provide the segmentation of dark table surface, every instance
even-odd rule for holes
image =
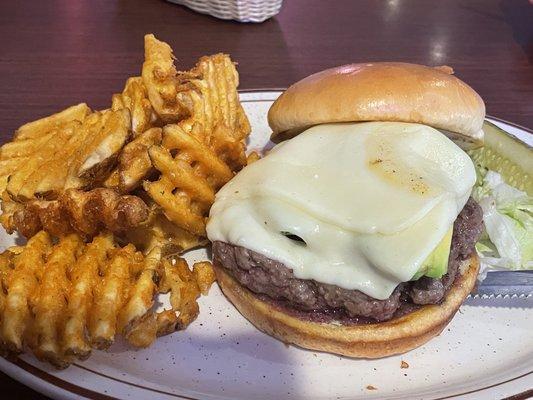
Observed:
[[[403,61],[434,65],[452,65],[457,75],[476,89],[485,100],[489,114],[533,129],[533,6],[526,0],[410,0],[366,1],[344,0],[287,0],[278,16],[262,24],[242,24],[219,20],[192,12],[180,6],[156,0],[89,0],[83,1],[57,0],[39,1],[1,0],[0,9],[0,141],[6,141],[19,125],[76,103],[85,102],[96,109],[109,107],[112,93],[120,92],[127,77],[139,74],[143,57],[143,34],[151,32],[171,45],[182,69],[190,68],[198,57],[220,51],[229,53],[239,64],[242,89],[280,88],[321,69],[346,63],[368,61]],[[37,394],[0,373],[2,396],[21,398],[42,398]]]

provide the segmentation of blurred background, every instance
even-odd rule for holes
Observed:
[[[262,23],[243,23],[218,19],[163,0],[53,0],[34,2],[2,0],[0,4],[0,88],[0,130],[5,136],[23,123],[85,100],[93,108],[108,107],[111,93],[120,92],[126,78],[139,74],[143,56],[143,34],[151,32],[172,46],[179,66],[188,70],[200,56],[225,51],[238,63],[242,89],[283,88],[313,72],[344,63],[371,61],[403,61],[434,65],[451,65],[459,77],[475,88],[486,101],[489,114],[533,128],[533,7],[528,0],[284,0],[280,13]]]

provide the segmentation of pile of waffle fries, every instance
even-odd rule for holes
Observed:
[[[183,72],[176,71],[171,48],[151,35],[145,35],[145,58],[141,77],[129,78],[122,93],[113,96],[111,109],[92,112],[86,104],[79,104],[46,118],[26,124],[17,130],[13,140],[0,148],[0,188],[3,212],[0,221],[8,232],[18,231],[28,238],[43,229],[55,235],[72,232],[90,236],[105,228],[130,241],[145,252],[158,245],[166,252],[178,253],[206,242],[205,231],[206,218],[216,191],[247,163],[244,142],[250,131],[250,126],[238,98],[238,75],[233,62],[224,53],[202,58],[193,69]],[[82,208],[90,220],[84,227],[80,227],[79,215]]]
[[[151,35],[145,35],[145,58],[141,76],[129,78],[122,93],[113,95],[110,109],[95,112],[85,104],[76,105],[51,116],[24,125],[17,130],[12,141],[0,147],[0,196],[2,203],[1,223],[9,233],[18,232],[28,239],[27,245],[9,248],[0,255],[0,352],[17,354],[28,348],[39,358],[63,369],[76,359],[86,359],[93,348],[106,349],[119,334],[135,347],[147,347],[159,336],[186,328],[199,314],[197,298],[208,291],[215,277],[210,262],[196,263],[192,269],[177,254],[206,243],[206,220],[216,192],[255,156],[246,160],[245,141],[251,128],[237,96],[238,74],[229,56],[224,54],[202,57],[191,71],[177,71],[171,48]],[[155,297],[161,293],[169,293],[171,308],[160,312],[154,310]]]
[[[47,361],[59,368],[65,368],[76,359],[86,359],[90,355],[92,348],[107,349],[119,334],[135,347],[147,347],[159,336],[186,328],[198,315],[199,309],[196,299],[202,294],[206,294],[214,280],[214,272],[208,262],[195,263],[192,272],[183,259],[169,260],[162,257],[160,247],[155,247],[145,256],[130,244],[123,247],[115,245],[112,233],[96,235],[91,242],[85,243],[82,237],[76,234],[69,234],[59,238],[56,244],[47,232],[41,231],[30,239],[25,246],[9,248],[0,255],[0,281],[7,291],[0,291],[0,348],[3,352],[20,353],[27,345],[39,360]],[[171,309],[155,313],[154,308],[154,296],[159,293],[170,293]]]

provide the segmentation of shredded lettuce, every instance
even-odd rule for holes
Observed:
[[[533,197],[505,183],[500,174],[490,170],[478,173],[480,183],[475,187],[472,195],[482,208],[485,231],[482,237],[476,246],[483,267],[493,269],[533,269]]]

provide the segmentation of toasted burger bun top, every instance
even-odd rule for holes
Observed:
[[[346,65],[326,70],[312,75],[292,85],[275,101],[268,114],[268,122],[273,131],[272,138],[284,139],[292,137],[311,126],[324,123],[370,121],[393,121],[419,123],[448,131],[470,142],[481,143],[484,135],[481,130],[485,114],[485,105],[480,96],[468,85],[453,75],[453,70],[449,67],[433,67],[404,63],[362,63]]]

